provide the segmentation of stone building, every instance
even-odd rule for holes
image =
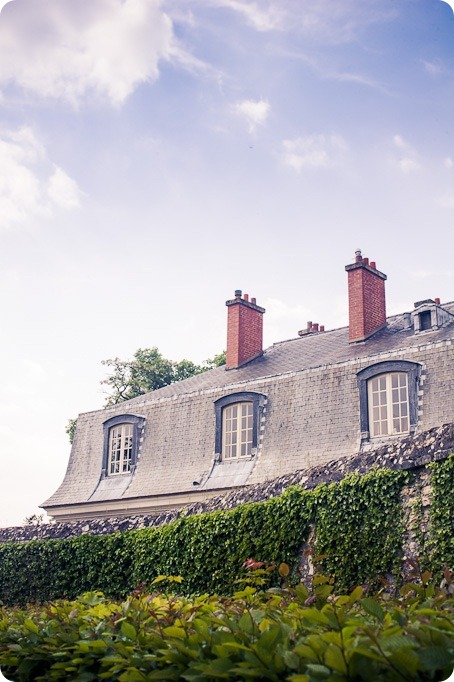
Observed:
[[[349,327],[329,330],[312,322],[295,338],[262,348],[263,308],[239,290],[227,304],[227,364],[123,403],[79,416],[68,467],[62,485],[41,506],[58,521],[148,514],[197,502],[243,486],[255,484],[341,458],[370,452],[398,438],[407,439],[435,427],[454,422],[454,302],[441,304],[439,298],[416,302],[412,311],[386,317],[385,275],[357,250],[354,263],[347,265],[349,302]]]

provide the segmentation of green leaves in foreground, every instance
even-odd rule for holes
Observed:
[[[348,594],[334,595],[332,582],[318,575],[317,584],[309,591],[302,585],[260,591],[251,583],[232,597],[204,596],[192,599],[174,595],[150,594],[140,588],[123,602],[108,601],[101,592],[88,593],[75,601],[58,601],[45,606],[16,609],[0,608],[0,666],[7,679],[23,682],[30,680],[118,680],[122,682],[139,682],[151,680],[186,680],[190,682],[213,680],[288,680],[294,682],[331,681],[395,681],[442,680],[448,677],[454,665],[454,601],[452,597],[452,574],[446,570],[443,589],[428,581],[406,584],[397,598],[385,593],[369,597],[360,586]],[[281,564],[278,572],[286,580],[286,566]],[[174,578],[167,583],[179,585]]]

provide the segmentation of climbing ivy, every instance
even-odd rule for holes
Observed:
[[[402,514],[399,502],[399,492],[406,479],[406,473],[377,469],[364,476],[351,475],[339,483],[319,486],[310,492],[297,485],[289,488],[281,496],[264,502],[244,504],[233,509],[183,517],[167,525],[100,536],[85,535],[65,540],[37,540],[26,543],[6,543],[0,546],[0,600],[10,604],[20,604],[33,600],[49,600],[61,597],[72,599],[89,590],[102,590],[108,597],[122,598],[140,582],[151,583],[157,575],[177,575],[183,578],[182,589],[186,594],[207,593],[231,594],[243,563],[251,557],[258,561],[286,563],[296,575],[302,547],[307,541],[311,524],[316,524],[316,553],[326,554],[324,570],[334,577],[339,588],[372,581],[377,576],[396,571],[401,557],[402,533]]]
[[[368,582],[387,573],[397,575],[400,570],[402,537],[404,532],[402,507],[400,501],[400,490],[408,478],[407,472],[376,469],[366,475],[351,474],[338,483],[319,486],[314,492],[316,510],[315,517],[317,554],[327,556],[323,561],[323,571],[336,578],[336,583],[341,589]]]
[[[431,501],[431,536],[428,547],[432,570],[439,572],[445,565],[454,566],[454,452],[445,460],[431,463],[427,466],[431,471],[432,496]]]

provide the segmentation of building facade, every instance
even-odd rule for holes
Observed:
[[[66,476],[57,491],[41,506],[58,521],[153,513],[206,499],[239,487],[260,483],[285,474],[370,450],[400,437],[405,438],[454,421],[454,302],[442,304],[437,298],[416,302],[412,311],[386,317],[385,275],[357,250],[354,262],[346,266],[349,297],[349,327],[325,331],[323,326],[311,323],[294,338],[262,349],[263,308],[239,290],[227,304],[227,344],[226,365],[108,408],[79,415]]]

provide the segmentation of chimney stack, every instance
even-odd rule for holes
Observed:
[[[386,326],[385,281],[388,276],[377,270],[374,260],[369,265],[369,259],[363,257],[358,249],[355,253],[355,262],[344,267],[348,274],[349,320],[349,343],[365,340],[377,331]]]
[[[257,305],[254,297],[249,302],[249,297],[246,293],[243,299],[241,290],[236,290],[234,299],[225,302],[228,309],[227,334],[226,369],[234,369],[261,355],[263,351],[263,316],[265,309]]]

